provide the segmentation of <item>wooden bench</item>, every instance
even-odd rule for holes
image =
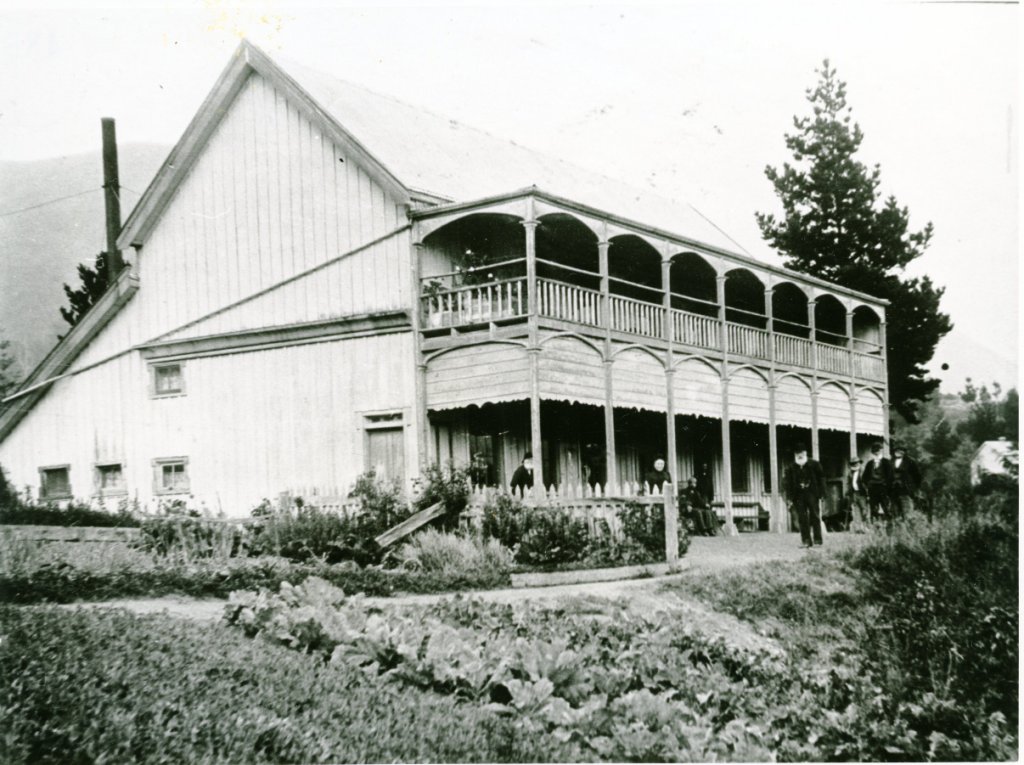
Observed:
[[[770,524],[770,514],[759,501],[734,501],[732,505],[733,509],[733,519],[738,531],[768,531]],[[724,525],[725,521],[724,513],[725,503],[720,501],[711,502],[712,509],[716,511],[720,524]]]

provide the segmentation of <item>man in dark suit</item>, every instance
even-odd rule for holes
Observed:
[[[533,461],[532,452],[525,452],[522,463],[514,472],[510,483],[510,487],[513,493],[519,495],[525,494],[531,490],[534,484]]]
[[[814,544],[823,545],[820,514],[820,504],[826,493],[826,485],[823,468],[817,461],[808,458],[807,448],[799,447],[794,452],[794,462],[788,468],[785,475],[783,487],[787,499],[798,518],[802,543],[802,547],[810,548]]]
[[[900,446],[893,446],[893,454],[894,458],[892,462],[893,478],[891,495],[893,512],[896,517],[904,518],[915,509],[915,502],[921,483],[921,473],[917,462],[908,456],[904,447]]]
[[[867,516],[868,506],[867,495],[861,475],[861,460],[855,456],[849,463],[849,470],[844,483],[844,496],[847,503],[850,515],[850,531],[861,533],[867,530]]]
[[[890,497],[894,480],[891,462],[883,456],[883,445],[880,441],[871,446],[872,457],[864,466],[861,476],[868,498],[872,522],[876,522],[880,519],[884,519],[887,523],[891,522],[892,516],[890,505]]]
[[[694,526],[694,533],[698,535],[715,536],[719,528],[719,523],[707,500],[698,489],[697,479],[693,477],[688,479],[687,485],[679,494],[679,505],[685,515],[691,518]]]

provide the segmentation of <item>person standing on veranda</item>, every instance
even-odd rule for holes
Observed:
[[[808,458],[807,448],[799,447],[794,451],[794,461],[786,471],[783,488],[791,508],[797,515],[801,537],[801,547],[807,548],[823,544],[820,510],[821,503],[826,493],[826,485],[823,468],[817,461]]]

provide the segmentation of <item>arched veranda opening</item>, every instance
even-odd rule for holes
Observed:
[[[775,286],[772,292],[772,302],[773,326],[776,333],[784,334],[802,338],[808,338],[810,333],[809,318],[809,301],[806,293],[794,284],[789,282],[784,282]]]
[[[869,354],[880,355],[882,350],[881,343],[881,323],[878,314],[868,306],[860,305],[853,310],[853,323],[854,349],[860,352]]]
[[[717,272],[703,257],[693,252],[686,252],[672,256],[670,268],[670,288],[673,308],[717,319],[719,308],[717,301]]]
[[[846,325],[846,308],[837,298],[826,293],[817,298],[815,308],[815,335],[817,342],[835,346],[845,346],[847,342]]]
[[[755,274],[747,269],[739,268],[727,272],[725,286],[726,319],[730,322],[763,329],[767,326],[767,318],[765,310],[765,286]]]

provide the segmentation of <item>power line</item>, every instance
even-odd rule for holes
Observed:
[[[101,190],[99,186],[65,196],[46,201],[27,207],[0,213],[0,218],[22,213],[26,212],[63,201]]]

